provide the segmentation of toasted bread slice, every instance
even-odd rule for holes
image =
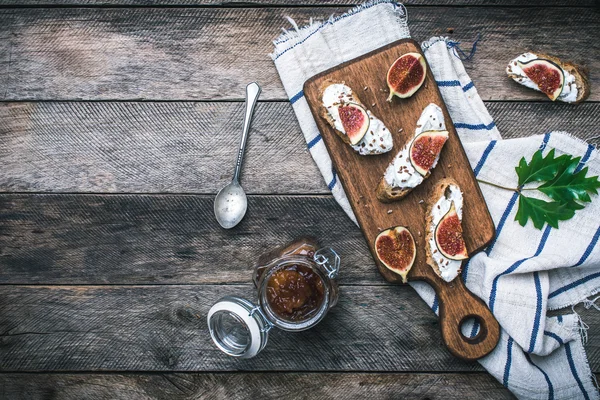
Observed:
[[[459,275],[461,270],[461,264],[455,274],[457,275],[448,280],[443,275],[438,264],[434,259],[434,254],[432,254],[432,250],[429,242],[434,238],[435,226],[433,226],[433,217],[432,212],[435,205],[445,194],[446,190],[450,185],[454,185],[460,189],[460,187],[456,181],[450,178],[444,178],[437,182],[436,182],[431,191],[431,193],[427,201],[426,222],[426,235],[425,239],[426,261],[440,277],[449,282]],[[435,253],[440,254],[437,249]],[[455,262],[462,264],[459,260]]]
[[[414,188],[403,188],[393,187],[392,185],[388,184],[384,176],[379,183],[377,187],[376,192],[377,197],[380,201],[384,203],[388,203],[396,201],[401,199],[408,195]],[[431,174],[429,173],[423,178],[426,179]]]
[[[392,160],[388,166],[377,187],[376,192],[377,198],[382,202],[387,203],[399,200],[406,196],[416,187],[429,177],[433,169],[437,164],[444,146],[449,137],[449,133],[446,130],[445,119],[441,108],[434,103],[430,103],[423,110],[417,122],[415,135],[408,139],[402,148]],[[419,138],[430,138],[438,133],[446,138],[439,149],[435,160],[426,172],[424,167],[420,170],[413,165],[410,160],[411,149],[415,142]]]
[[[579,103],[585,100],[590,95],[591,91],[587,68],[569,61],[563,61],[556,57],[546,54],[532,51],[531,53],[536,55],[540,59],[546,59],[552,61],[565,71],[567,71],[575,77],[575,83],[577,90],[577,95],[576,100],[572,103]],[[508,76],[513,79],[518,78],[520,75],[508,73]],[[559,98],[556,100],[560,100],[560,96]]]
[[[343,85],[349,88],[347,93],[341,92],[339,97],[340,101],[357,104],[365,111],[369,118],[369,125],[363,137],[357,143],[353,144],[347,134],[336,129],[336,121],[332,115],[331,107],[337,107],[337,102],[335,98],[332,104],[326,104],[322,102],[319,112],[320,116],[331,126],[343,142],[351,146],[355,152],[363,156],[372,156],[387,153],[393,149],[393,136],[381,120],[368,109],[352,89],[342,81],[325,80],[320,86],[318,90],[322,101],[324,96],[327,92],[327,88],[335,84]],[[329,98],[328,103],[333,99]]]
[[[351,142],[348,136],[336,129],[335,122],[328,112],[326,106],[321,106],[320,109],[319,115],[329,123],[339,137],[347,144],[351,145]],[[346,85],[344,81],[335,81],[331,79],[327,79],[321,83],[318,90],[319,98],[322,99],[324,92],[326,88],[333,84],[342,84]],[[367,109],[358,97],[353,91],[352,99],[354,103],[361,105],[363,108]]]

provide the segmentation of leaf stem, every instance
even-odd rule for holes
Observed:
[[[476,179],[478,182],[486,184],[503,189],[512,191],[516,192],[520,192],[518,188],[512,188],[504,186],[490,182],[484,180],[478,179]]]

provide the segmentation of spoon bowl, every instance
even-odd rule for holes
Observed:
[[[219,191],[215,199],[214,206],[214,210],[217,221],[224,229],[229,229],[237,225],[243,218],[247,210],[247,197],[243,189],[239,183],[234,180]]]

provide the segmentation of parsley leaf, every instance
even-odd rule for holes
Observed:
[[[518,185],[522,186],[529,182],[540,181],[548,181],[553,179],[557,174],[572,158],[572,156],[565,154],[555,158],[555,150],[551,149],[545,157],[542,156],[542,152],[539,150],[534,154],[530,162],[528,164],[524,156],[519,162],[519,165],[515,169],[518,176]]]
[[[547,223],[554,228],[558,228],[558,220],[567,220],[573,217],[576,209],[580,209],[584,207],[576,203],[563,203],[556,201],[549,202],[520,194],[518,210],[515,218],[521,226],[525,226],[528,220],[531,219],[535,228],[540,229]]]

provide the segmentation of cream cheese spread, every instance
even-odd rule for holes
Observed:
[[[384,178],[387,184],[396,188],[413,188],[420,184],[425,178],[415,170],[409,158],[409,150],[414,137],[400,151],[385,171]],[[415,137],[425,131],[442,131],[446,129],[443,112],[440,107],[435,104],[431,103],[424,110],[419,118],[415,132]],[[438,164],[439,156],[432,165],[432,169]]]
[[[390,151],[393,146],[393,139],[390,131],[385,126],[382,121],[377,118],[368,110],[366,110],[369,120],[369,129],[361,141],[355,145],[350,146],[361,155],[372,155],[385,153]],[[341,105],[345,103],[356,103],[351,88],[343,84],[336,83],[328,86],[323,93],[322,101],[333,121],[335,129],[346,135],[346,133],[340,119],[338,110]]]
[[[432,223],[430,229],[431,235],[428,243],[432,257],[439,269],[441,276],[446,282],[450,282],[459,274],[462,262],[461,260],[451,260],[444,256],[438,249],[436,244],[434,235],[435,229],[443,217],[450,209],[452,201],[454,204],[458,217],[462,222],[463,197],[459,187],[455,185],[449,185],[445,193],[435,204],[432,208],[431,214],[432,218]]]
[[[538,87],[524,72],[520,67],[518,62],[524,63],[539,58],[537,55],[527,52],[512,60],[507,67],[507,74],[517,82],[527,87],[540,91]],[[564,75],[564,80],[562,92],[557,99],[566,102],[576,102],[578,91],[575,80],[575,76],[571,74],[567,71],[561,68]]]

